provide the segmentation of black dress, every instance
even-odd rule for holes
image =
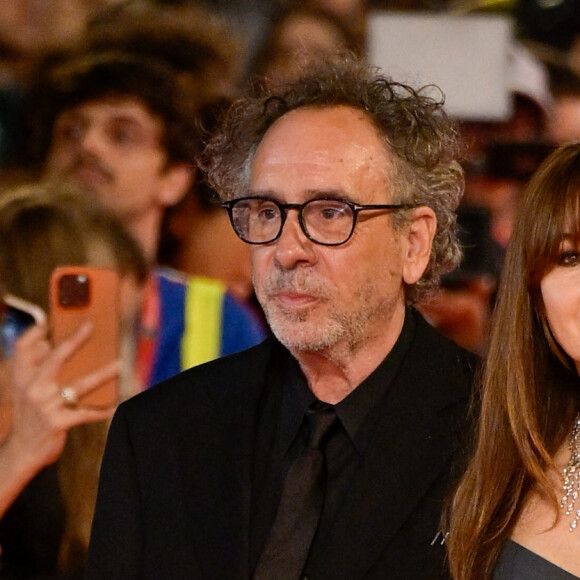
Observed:
[[[566,571],[533,552],[520,545],[512,540],[508,540],[501,553],[494,571],[493,580],[578,580],[578,577]]]

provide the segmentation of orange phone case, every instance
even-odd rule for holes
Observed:
[[[78,379],[110,363],[119,357],[119,278],[117,273],[112,270],[87,266],[65,266],[56,268],[51,276],[50,289],[50,322],[54,345],[73,334],[86,320],[92,324],[93,329],[89,338],[64,364],[59,375],[61,386],[72,384]],[[114,378],[79,400],[79,404],[84,406],[105,407],[115,405],[119,398],[118,378]]]

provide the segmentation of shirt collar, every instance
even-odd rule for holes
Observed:
[[[372,410],[387,392],[411,343],[415,330],[415,319],[410,309],[407,309],[402,330],[393,348],[375,370],[352,392],[335,406],[336,413],[347,434],[360,454],[363,453],[371,432],[371,427],[366,420]],[[306,411],[311,404],[316,401],[316,397],[309,388],[297,361],[292,357],[288,357],[288,364],[283,374],[282,385],[283,389],[280,430],[280,449],[282,456],[286,454],[300,428]]]
[[[283,388],[280,439],[280,449],[283,457],[286,454],[291,444],[295,438],[301,425],[307,409],[312,403],[316,401],[316,397],[309,388],[305,378],[300,369],[298,362],[293,357],[289,357],[289,359],[282,383]]]
[[[402,330],[394,346],[385,358],[373,372],[355,389],[346,397],[335,406],[336,412],[348,435],[359,453],[363,453],[372,430],[367,419],[372,411],[387,392],[399,370],[402,361],[410,346],[415,330],[415,319],[408,308]]]

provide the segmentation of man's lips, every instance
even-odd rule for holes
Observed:
[[[97,167],[86,165],[80,165],[74,169],[72,173],[76,179],[82,183],[89,185],[97,185],[107,183],[111,180],[108,174]]]
[[[310,306],[320,301],[320,299],[316,296],[308,293],[293,291],[278,291],[273,296],[274,300],[284,307],[289,308],[302,308]]]

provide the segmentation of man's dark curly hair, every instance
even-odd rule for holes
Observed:
[[[160,118],[163,126],[161,144],[166,153],[168,164],[180,163],[193,164],[200,147],[200,135],[194,106],[198,101],[189,98],[187,86],[182,85],[176,72],[162,62],[116,51],[95,54],[83,54],[52,63],[35,86],[33,98],[35,112],[34,117],[36,127],[39,132],[36,136],[36,151],[29,152],[32,162],[42,163],[50,145],[54,123],[60,114],[67,110],[87,102],[110,98],[128,98],[138,100],[153,114]]]
[[[438,285],[441,275],[454,269],[460,261],[461,253],[455,233],[456,213],[464,188],[463,172],[459,161],[461,149],[456,128],[443,109],[443,97],[436,99],[426,94],[428,87],[417,90],[381,75],[378,70],[349,55],[343,55],[335,59],[312,63],[298,79],[283,85],[264,87],[257,86],[249,97],[236,101],[230,109],[218,131],[212,137],[198,161],[212,185],[224,200],[243,196],[248,192],[252,160],[263,137],[274,122],[288,112],[303,107],[349,106],[363,111],[382,137],[393,161],[391,167],[385,168],[390,176],[392,203],[412,203],[431,207],[437,216],[437,229],[428,266],[421,280],[406,291],[407,302],[414,303]],[[395,227],[404,227],[405,216],[392,215]]]

